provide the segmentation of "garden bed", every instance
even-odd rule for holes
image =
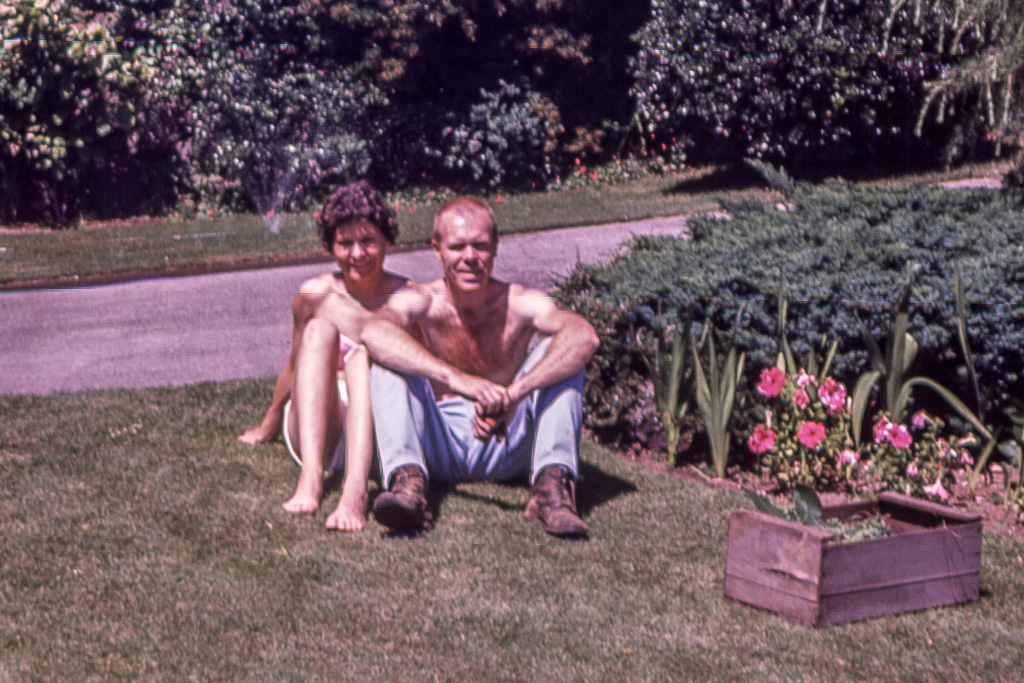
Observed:
[[[866,513],[882,515],[892,535],[855,542],[835,542],[833,532],[746,510],[738,510],[731,515],[724,587],[726,596],[809,625],[828,625],[971,601],[978,599],[982,541],[982,516],[894,493],[881,493],[878,500],[826,507],[823,517],[842,520]]]

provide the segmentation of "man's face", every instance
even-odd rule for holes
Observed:
[[[364,281],[379,276],[382,271],[387,244],[386,240],[378,228],[369,220],[361,218],[340,225],[336,231],[332,250],[342,275],[346,282]]]
[[[492,227],[486,216],[473,213],[468,215],[451,213],[444,217],[433,242],[433,247],[440,260],[445,278],[450,288],[466,292],[472,292],[486,287],[492,271],[497,248],[496,240],[492,234]]]

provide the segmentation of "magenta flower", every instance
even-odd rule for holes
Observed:
[[[835,381],[831,378],[827,378],[822,384],[818,392],[818,397],[828,410],[830,414],[835,415],[841,414],[844,410],[847,393],[844,385]]]
[[[795,380],[797,384],[801,389],[805,389],[810,384],[816,383],[814,377],[808,374],[803,370],[801,369]]]
[[[944,502],[951,496],[944,488],[941,483],[941,474],[932,485],[924,487],[924,492],[932,496],[939,498],[939,500]]]
[[[810,400],[807,392],[802,389],[798,389],[794,394],[793,399],[795,404],[802,410],[806,409],[809,404]]]
[[[874,439],[876,443],[881,443],[887,439],[887,434],[888,428],[893,424],[884,416],[876,422],[873,427]]]
[[[854,464],[859,461],[859,456],[857,452],[851,449],[847,448],[840,453],[838,457],[838,462],[842,464]]]
[[[970,453],[966,449],[962,449],[960,455],[960,461],[963,465],[970,466],[974,466],[974,460]]]
[[[898,448],[909,448],[912,442],[909,432],[904,425],[892,423],[888,418],[882,417],[875,424],[873,430],[876,443],[881,443],[887,440]]]
[[[748,446],[753,453],[758,454],[762,454],[768,451],[774,446],[776,439],[776,434],[769,428],[763,425],[757,425],[748,440]]]
[[[920,410],[912,416],[912,424],[914,427],[919,429],[925,427],[927,423],[931,422],[931,419],[924,410]]]
[[[777,396],[783,388],[785,381],[785,376],[782,370],[777,367],[763,369],[761,375],[761,380],[757,387],[760,392],[767,397],[771,398]]]
[[[817,448],[826,438],[826,432],[824,426],[817,422],[807,421],[802,424],[798,434],[798,439],[803,445],[812,450]]]
[[[890,423],[886,436],[892,444],[898,448],[909,448],[912,442],[909,432],[905,426],[901,424],[898,425]]]

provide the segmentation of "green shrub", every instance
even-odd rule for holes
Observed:
[[[872,155],[892,158],[893,145],[909,145],[925,79],[938,77],[940,63],[928,44],[944,14],[916,3],[895,4],[882,0],[850,0],[778,3],[758,1],[653,0],[650,19],[635,36],[641,48],[631,62],[637,116],[653,152],[673,159],[737,161],[744,156],[789,161]]]
[[[636,237],[628,243],[630,253],[607,264],[581,266],[559,287],[561,299],[595,321],[604,343],[589,371],[586,394],[592,427],[641,439],[650,428],[642,426],[649,392],[636,350],[636,330],[647,328],[657,333],[689,314],[698,322],[730,330],[739,306],[746,305],[735,339],[748,358],[748,386],[752,386],[753,370],[775,365],[777,330],[777,293],[782,284],[789,300],[789,335],[795,356],[802,357],[818,339],[838,341],[832,373],[850,387],[864,367],[865,355],[858,318],[877,340],[887,332],[891,302],[908,281],[913,281],[909,330],[920,346],[914,373],[928,376],[966,397],[968,385],[956,339],[954,288],[956,263],[961,267],[966,296],[969,342],[986,403],[977,412],[1002,421],[1011,397],[1020,396],[1024,366],[1024,225],[1019,198],[983,190],[950,190],[921,186],[900,190],[860,187],[833,181],[817,191],[799,185],[783,206],[748,201],[724,206],[733,216],[728,220],[707,216],[690,220],[691,241],[662,237]],[[975,409],[974,397],[964,401]]]
[[[153,73],[143,56],[124,49],[117,29],[118,15],[104,15],[61,0],[22,1],[0,4],[0,36],[3,40],[0,56],[0,221],[43,220],[62,227],[76,218],[93,194],[93,205],[103,205],[108,196],[100,192],[112,166],[117,168],[119,160],[144,150],[135,131],[144,83]]]

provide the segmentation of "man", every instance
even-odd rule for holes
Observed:
[[[580,536],[588,532],[574,505],[581,423],[583,368],[600,343],[591,325],[577,314],[559,309],[544,292],[491,278],[498,243],[496,223],[490,207],[479,198],[463,197],[446,202],[435,216],[432,246],[442,265],[443,277],[435,282],[396,292],[363,328],[363,340],[376,364],[371,370],[372,406],[385,490],[374,503],[373,514],[379,522],[398,531],[429,527],[431,520],[425,496],[428,482],[503,481],[529,475],[533,493],[526,509],[527,521],[557,536]],[[545,338],[531,349],[536,333]]]

